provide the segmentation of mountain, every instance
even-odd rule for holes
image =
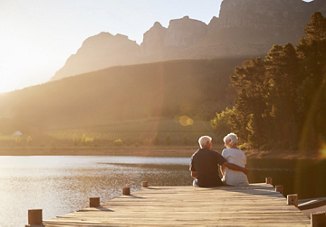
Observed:
[[[113,65],[124,65],[137,63],[137,59],[139,58],[140,54],[140,48],[135,41],[128,40],[128,37],[120,34],[114,36],[109,33],[103,32],[99,34],[91,37],[90,37],[84,41],[81,47],[77,52],[77,53],[69,57],[67,61],[65,66],[59,70],[56,74],[55,79],[61,79],[67,75],[71,76],[101,69],[106,68]]]
[[[224,55],[241,55],[245,54],[250,55],[259,55],[266,52],[274,44],[296,43],[302,36],[304,31],[304,27],[314,12],[321,10],[321,6],[326,6],[326,2],[322,0],[317,0],[309,3],[298,0],[275,0],[271,1],[267,0],[224,0],[221,5],[219,18],[213,18],[209,25],[210,29],[208,39],[213,44],[223,44],[224,48],[219,48],[219,54]]]
[[[215,112],[223,109],[233,101],[233,90],[229,88],[229,75],[237,65],[245,59],[239,58],[232,59],[192,60],[182,60],[125,66],[117,66],[77,76],[54,81],[44,84],[5,94],[0,96],[0,134],[8,126],[4,119],[15,123],[15,127],[6,131],[19,130],[27,131],[31,128],[38,128],[45,131],[55,128],[73,128],[88,127],[98,125],[106,125],[110,123],[154,118],[165,118],[172,119],[176,116],[186,115],[198,119],[211,119]]]
[[[170,59],[186,59],[190,57],[180,53],[191,47],[202,40],[202,38],[206,36],[208,30],[208,26],[204,23],[200,21],[192,19],[187,16],[180,19],[171,20],[169,24],[168,28],[162,27],[160,23],[156,22],[152,28],[144,34],[143,38],[143,42],[140,46],[143,52],[145,61],[165,60]]]
[[[192,19],[187,16],[180,19],[171,20],[167,28],[163,27],[159,22],[155,22],[153,26],[144,34],[142,44],[138,45],[135,41],[129,40],[127,36],[121,35],[112,35],[108,33],[103,33],[87,38],[75,55],[70,56],[63,67],[57,71],[53,78],[54,80],[117,65],[126,65],[177,59],[203,59],[220,57],[253,56],[263,55],[274,44],[296,43],[303,33],[305,25],[316,10],[326,14],[326,0],[315,0],[309,3],[297,0],[224,0],[221,5],[219,17],[214,17],[208,25],[200,21]]]
[[[75,55],[70,56],[64,66],[57,72],[53,78],[54,80],[83,73],[118,65],[126,65],[179,59],[193,59],[193,57],[186,57],[184,54],[180,55],[179,53],[192,46],[202,38],[207,33],[207,25],[204,23],[197,20],[190,19],[189,17],[183,17],[185,18],[170,21],[168,28],[165,28],[157,21],[152,28],[144,34],[144,42],[140,45],[133,41],[129,40],[127,36],[119,35],[114,36],[108,33],[101,33],[87,39],[82,45]]]

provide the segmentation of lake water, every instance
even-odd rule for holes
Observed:
[[[141,181],[146,180],[151,185],[191,185],[192,180],[188,170],[189,158],[169,158],[110,156],[22,156],[15,157],[3,156],[0,160],[0,227],[14,227],[27,225],[27,209],[43,209],[43,219],[53,218],[57,215],[65,214],[88,206],[89,197],[101,197],[101,201],[106,201],[120,195],[122,187],[127,184],[131,186],[132,191],[140,190]],[[276,160],[249,160],[250,171],[249,178],[250,182],[263,182],[266,176],[272,176],[275,184],[284,184],[286,194],[295,192],[299,192],[301,198],[322,196],[326,196],[326,189],[324,177],[326,162],[303,162]]]
[[[13,227],[24,226],[27,222],[27,209],[43,209],[43,216],[45,220],[56,216],[74,211],[87,206],[89,197],[101,197],[101,201],[106,201],[121,194],[122,187],[129,183],[132,191],[140,189],[141,181],[146,180],[152,185],[189,185],[191,182],[189,175],[187,166],[189,162],[189,158],[158,158],[134,157],[78,156],[61,156],[57,157],[35,156],[21,157],[0,157],[0,227]]]

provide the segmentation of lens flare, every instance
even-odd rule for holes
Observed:
[[[184,127],[193,125],[194,122],[193,119],[186,115],[183,115],[179,117],[179,122],[181,126],[185,126]]]
[[[324,142],[323,142],[319,152],[320,154],[320,158],[322,159],[326,159],[326,143]]]

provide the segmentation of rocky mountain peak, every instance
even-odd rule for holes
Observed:
[[[178,59],[189,59],[246,56],[258,56],[265,53],[275,44],[296,43],[303,34],[305,26],[314,12],[319,11],[326,15],[326,0],[315,0],[309,3],[299,0],[223,0],[220,9],[219,17],[213,17],[208,25],[200,21],[193,19],[188,16],[171,20],[167,28],[162,26],[160,22],[155,22],[151,28],[143,34],[143,41],[140,46],[134,41],[130,40],[127,36],[119,34],[115,35],[105,32],[100,33],[85,40],[80,49],[68,59],[64,67],[55,75],[54,79],[61,78],[112,66]]]
[[[144,33],[143,38],[143,42],[141,45],[144,58],[149,59],[157,60],[162,58],[163,53],[164,49],[164,41],[166,33],[167,28],[163,27],[159,22],[155,22],[153,26],[146,32]]]
[[[189,46],[194,44],[200,40],[206,35],[207,31],[207,25],[204,23],[200,21],[193,19],[189,18],[189,16],[186,16],[180,19],[171,20],[168,27],[166,36],[164,44],[169,47],[174,47],[181,48]]]
[[[121,65],[132,64],[136,63],[139,56],[139,46],[136,42],[129,39],[128,36],[120,34],[113,35],[104,31],[85,40],[82,45],[78,50],[76,54],[71,55],[68,59],[64,67],[57,71],[53,79],[60,79],[65,77],[68,75],[70,76],[101,69],[116,65]]]

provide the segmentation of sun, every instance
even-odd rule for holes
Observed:
[[[8,92],[21,88],[22,86],[21,81],[22,83],[22,79],[20,78],[23,72],[18,69],[13,64],[12,66],[9,62],[5,64],[5,67],[0,68],[0,93],[4,93]]]
[[[7,50],[0,53],[0,93],[4,93],[20,89],[37,84],[46,82],[49,78],[51,74],[51,69],[48,70],[49,60],[42,55],[38,50],[37,46],[28,45],[27,43],[12,43],[8,40],[7,45],[8,45]]]

